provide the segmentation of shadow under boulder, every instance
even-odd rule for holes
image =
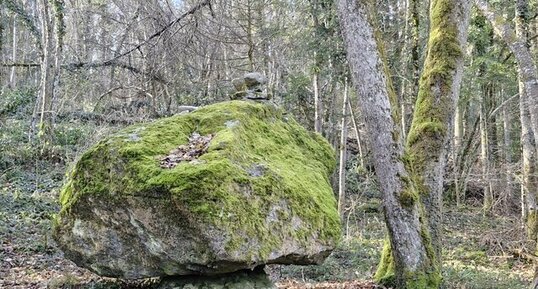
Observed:
[[[232,273],[214,276],[206,276],[202,278],[198,276],[165,277],[155,289],[278,289],[271,281],[263,270],[264,269],[257,269],[252,271],[244,270]]]

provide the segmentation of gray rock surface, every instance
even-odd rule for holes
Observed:
[[[246,73],[243,77],[247,88],[251,89],[255,89],[262,85],[266,84],[267,82],[267,78],[262,74],[258,72],[253,72],[249,73]]]
[[[307,131],[290,118],[286,119],[278,108],[260,103],[241,101],[230,101],[199,108],[193,112],[127,128],[101,141],[82,155],[70,173],[60,197],[62,208],[55,221],[53,236],[66,256],[77,264],[103,276],[131,279],[162,276],[191,275],[215,275],[253,268],[265,264],[318,264],[328,256],[341,237],[340,220],[329,178],[335,166],[334,152],[328,143],[318,135]]]
[[[233,99],[246,99],[262,101],[265,100],[269,100],[270,98],[265,89],[265,85],[267,82],[267,78],[262,74],[258,72],[245,73],[243,77],[233,79],[232,83],[236,91],[231,97]]]

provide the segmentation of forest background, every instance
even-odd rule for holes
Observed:
[[[64,284],[104,284],[108,281],[76,268],[62,258],[49,237],[50,219],[58,209],[57,196],[66,170],[84,150],[101,138],[129,124],[147,121],[179,112],[184,105],[198,106],[226,100],[233,91],[231,80],[250,71],[260,71],[268,77],[268,90],[274,101],[306,127],[324,135],[340,154],[340,168],[333,178],[334,189],[338,194],[345,232],[344,241],[326,263],[319,267],[281,267],[275,269],[282,280],[289,278],[305,282],[368,280],[373,278],[386,235],[381,206],[382,195],[374,175],[372,154],[358,96],[353,90],[335,2],[326,0],[293,1],[277,0],[190,1],[90,0],[1,0],[0,7],[0,235],[1,244],[0,286],[60,286]],[[529,53],[527,63],[536,63],[538,55],[538,4],[535,0],[489,1],[485,7],[477,0],[471,12],[468,41],[464,51],[464,69],[460,96],[454,115],[453,137],[449,146],[443,197],[445,203],[444,228],[443,275],[449,288],[526,288],[532,281],[538,223],[535,145],[530,116],[532,105],[519,96],[522,74],[516,44],[523,43]],[[415,0],[376,1],[376,9],[371,12],[399,104],[399,123],[405,136],[409,131],[430,33],[430,2]],[[503,33],[508,28],[513,34]]]

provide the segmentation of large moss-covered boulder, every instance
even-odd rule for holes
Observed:
[[[193,112],[127,128],[101,141],[83,154],[70,173],[60,196],[62,208],[56,219],[54,237],[66,256],[80,266],[85,267],[101,275],[128,279],[172,275],[212,275],[253,268],[262,264],[311,264],[320,262],[332,251],[340,236],[340,225],[333,194],[328,179],[335,166],[334,152],[322,137],[306,130],[272,106],[241,101],[231,101],[203,107]]]

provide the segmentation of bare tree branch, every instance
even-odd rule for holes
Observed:
[[[134,47],[110,59],[103,62],[104,65],[110,62],[114,62],[118,59],[131,53],[134,51],[139,49],[153,39],[160,36],[166,31],[182,20],[186,17],[193,14],[200,9],[205,6],[210,6],[212,0],[203,0],[193,7],[186,12],[181,15],[177,18],[169,23],[159,31],[150,36],[145,40],[141,42]]]
[[[82,62],[65,64],[60,67],[69,71],[75,71],[81,69],[89,68],[112,67],[118,67],[132,72],[136,74],[143,75],[155,81],[165,84],[170,83],[163,76],[143,71],[140,69],[118,61],[112,62]],[[40,67],[40,63],[0,63],[1,67]]]
[[[105,61],[103,62],[85,62],[73,63],[62,65],[62,69],[63,68],[69,71],[74,71],[80,69],[89,68],[112,67],[117,67],[125,69],[132,72],[136,74],[143,75],[155,81],[165,84],[169,83],[163,76],[143,71],[140,69],[118,61]]]
[[[19,17],[23,23],[28,29],[33,37],[39,50],[41,51],[43,50],[41,42],[41,32],[38,28],[36,24],[36,19],[29,14],[24,8],[24,6],[20,3],[14,0],[1,0],[0,4],[2,4],[9,10],[15,14],[19,16]]]

